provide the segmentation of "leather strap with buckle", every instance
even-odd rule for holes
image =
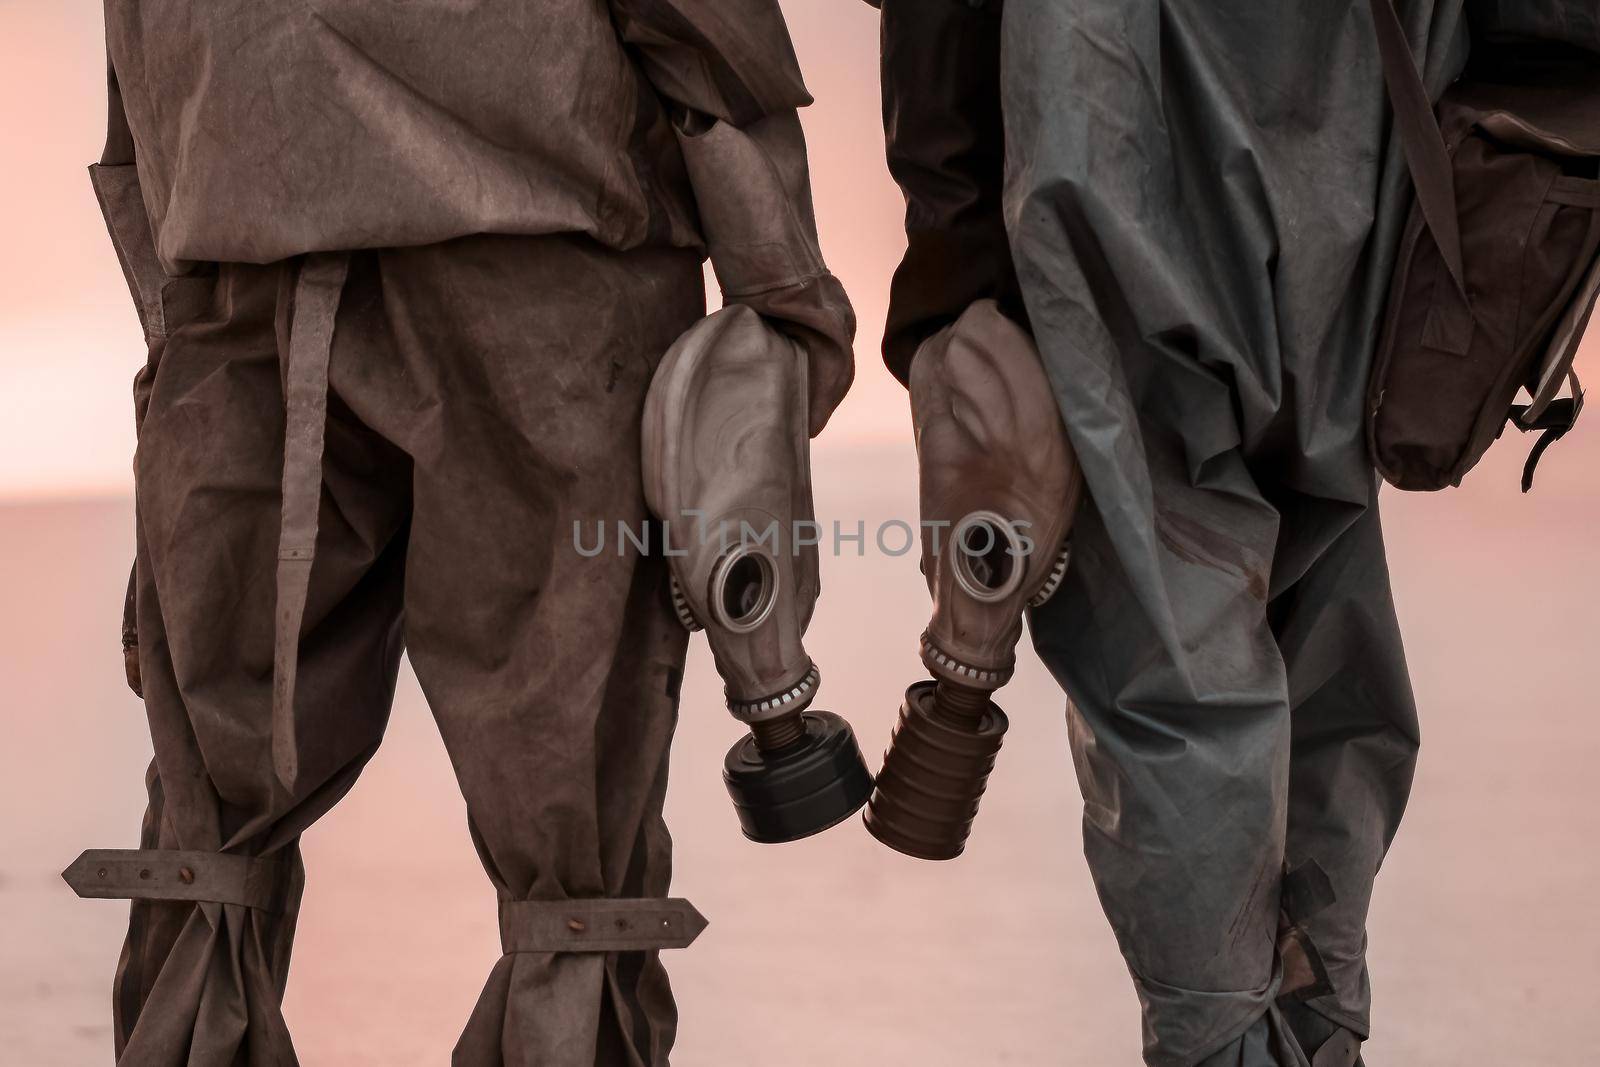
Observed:
[[[277,856],[256,857],[200,851],[115,849],[92,849],[84,851],[61,875],[79,897],[87,899],[142,899],[233,904],[269,912],[282,912],[286,904],[289,866]]]
[[[503,951],[507,953],[558,952],[572,953],[638,951],[688,947],[709,923],[687,900],[679,898],[605,898],[601,899],[502,901],[500,905],[500,925]]]

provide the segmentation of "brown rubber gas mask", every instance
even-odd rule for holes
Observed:
[[[911,365],[910,391],[919,462],[922,527],[922,566],[933,600],[933,613],[921,641],[922,659],[934,678],[911,686],[865,817],[870,832],[894,849],[921,858],[949,859],[961,853],[1008,721],[989,696],[1012,677],[1025,609],[1044,602],[1058,587],[1067,566],[1067,536],[1082,495],[1083,480],[1032,337],[987,300],[974,303],[959,320],[922,344]]]
[[[806,351],[749,308],[735,303],[699,322],[670,349],[652,380],[642,426],[646,501],[662,527],[679,618],[691,629],[704,628],[725,687],[728,710],[752,732],[729,751],[723,773],[746,836],[762,842],[802,838],[841,821],[864,805],[872,783],[849,725],[837,715],[810,709],[821,678],[802,642],[819,589],[817,539],[809,471]]]

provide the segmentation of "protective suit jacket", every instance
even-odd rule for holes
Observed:
[[[1072,535],[1072,562],[1061,590],[1031,617],[1035,646],[1069,695],[1070,736],[1085,803],[1083,845],[1143,1008],[1146,1061],[1154,1067],[1349,1067],[1370,1027],[1365,922],[1374,878],[1406,804],[1419,736],[1377,521],[1375,477],[1364,447],[1362,399],[1410,186],[1391,125],[1367,0],[1241,5],[1158,0],[999,0],[970,4],[883,0],[885,113],[891,163],[907,194],[911,246],[900,275],[937,273],[937,258],[921,261],[917,231],[933,219],[960,220],[1006,262],[982,296],[1018,289],[1090,492]],[[1461,69],[1466,41],[1459,0],[1404,0],[1397,6],[1436,96]],[[889,362],[962,311],[971,286],[941,307],[890,317]],[[951,93],[927,95],[916,69],[947,71]],[[974,226],[974,211],[1000,212],[1003,227]],[[1004,156],[1003,189],[984,167]]]
[[[189,0],[106,0],[106,25],[111,58],[138,149],[141,183],[158,250],[169,267],[188,261],[270,262],[306,252],[428,244],[472,233],[585,233],[612,248],[700,244],[694,202],[666,113],[675,104],[741,126],[809,104],[780,10],[764,0],[486,0],[466,5],[345,0],[196,3]]]
[[[687,902],[667,898],[671,845],[661,814],[686,638],[672,607],[665,559],[645,552],[578,553],[573,530],[645,524],[638,423],[654,366],[705,310],[701,265],[709,245],[728,296],[787,323],[810,349],[816,429],[849,383],[851,310],[818,258],[781,273],[728,237],[705,235],[686,153],[714,172],[717,145],[731,139],[782,176],[797,226],[815,238],[796,106],[808,101],[775,0],[495,0],[473,3],[107,1],[113,130],[94,181],[147,335],[148,359],[138,378],[136,661],[155,749],[140,850],[87,852],[66,874],[81,895],[134,899],[114,994],[117,1062],[134,1067],[233,1067],[297,1062],[280,1009],[303,877],[298,836],[348,791],[382,738],[402,648],[408,651],[458,774],[472,835],[499,902],[503,949],[454,1053],[460,1065],[665,1064],[676,1014],[657,950],[687,946],[704,922]],[[693,119],[699,142],[669,124],[668,113]]]

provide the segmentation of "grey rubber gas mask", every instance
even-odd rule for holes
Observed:
[[[820,587],[809,467],[806,351],[748,307],[734,304],[699,322],[672,347],[656,372],[646,403],[642,438],[646,500],[663,527],[678,615],[690,629],[704,628],[725,688],[728,711],[752,731],[727,754],[723,773],[746,836],[758,841],[788,841],[816,833],[845,819],[865,803],[872,783],[849,724],[837,715],[811,708],[821,678],[802,641]]]
[[[911,364],[910,391],[919,462],[923,569],[934,603],[921,643],[922,660],[934,678],[911,686],[864,819],[872,834],[897,851],[932,860],[960,855],[1008,722],[989,696],[1012,678],[1025,609],[1046,601],[1062,580],[1068,562],[1067,535],[1082,495],[1082,478],[1032,337],[986,300],[971,305],[958,321],[923,343]]]

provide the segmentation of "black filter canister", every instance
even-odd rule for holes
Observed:
[[[849,723],[834,713],[809,709],[800,714],[805,730],[797,740],[779,749],[764,752],[749,735],[730,748],[724,763],[724,779],[746,838],[763,843],[777,843],[797,840],[820,832],[841,822],[862,808],[872,791],[873,782]]]

